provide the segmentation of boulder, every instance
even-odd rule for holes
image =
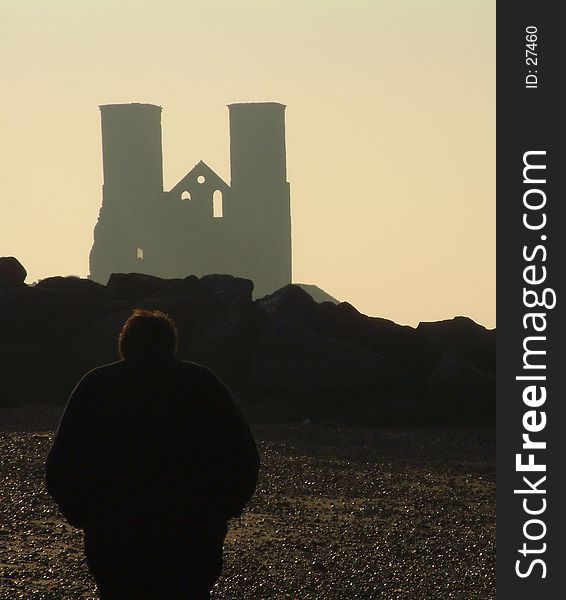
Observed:
[[[14,257],[0,257],[0,289],[6,289],[25,285],[24,283],[27,276],[27,271],[19,261]]]
[[[440,360],[428,381],[428,389],[429,403],[434,421],[438,423],[459,424],[486,424],[495,422],[495,403],[496,385],[495,376],[476,367],[454,354],[446,354]]]
[[[436,357],[436,363],[443,355],[454,355],[483,371],[494,375],[496,366],[496,330],[489,330],[467,317],[458,316],[452,319],[435,322],[421,322],[416,330],[418,336],[426,346],[430,355]]]
[[[207,366],[217,373],[233,391],[244,391],[248,389],[252,362],[266,318],[262,311],[251,302],[243,305],[229,305],[222,309],[211,310],[203,313],[188,326],[189,314],[185,315],[182,310],[173,315],[180,331],[179,340],[179,356]],[[192,313],[191,307],[187,307],[187,312]]]
[[[332,303],[328,302],[320,304],[315,301],[308,292],[304,290],[301,286],[294,284],[289,284],[271,294],[255,301],[260,308],[271,317],[284,319],[308,327],[312,327],[319,317],[332,307]]]
[[[109,292],[106,287],[92,280],[81,278],[74,276],[68,276],[64,277],[60,276],[54,276],[39,280],[34,287],[39,289],[60,290],[71,290],[88,293],[108,296]]]
[[[317,303],[330,302],[333,304],[338,304],[340,301],[335,298],[324,290],[317,286],[312,284],[297,283],[296,285],[300,287],[306,291]]]
[[[67,339],[73,336],[83,327],[99,318],[105,311],[105,301],[99,295],[77,290],[51,289],[24,286],[7,290],[0,295],[0,345],[12,343],[34,343],[39,340],[49,343],[59,339]]]
[[[109,278],[106,287],[113,295],[122,298],[146,298],[151,296],[165,284],[166,280],[156,276],[138,273],[112,273]]]
[[[429,359],[429,350],[423,342],[417,335],[414,329],[408,326],[402,326],[383,318],[369,317],[361,313],[357,309],[347,302],[342,302],[336,306],[332,306],[325,313],[321,314],[314,327],[318,332],[355,345],[387,358],[406,367],[419,372],[426,370],[426,365]]]
[[[406,396],[411,378],[400,366],[383,357],[336,339],[323,336],[295,323],[277,318],[269,321],[264,328],[253,360],[250,378],[250,386],[254,391],[256,400],[278,401],[283,403],[281,410],[298,419],[309,417],[343,418],[350,420],[370,418],[382,409],[384,405],[394,402],[401,396]]]
[[[40,341],[23,344],[12,344],[0,347],[0,380],[2,384],[2,391],[0,395],[0,407],[40,404],[51,404],[64,405],[80,378],[89,370],[101,364],[84,364],[73,350],[72,346],[64,342],[47,343]]]
[[[112,273],[106,287],[111,293],[120,298],[139,301],[150,298],[157,298],[171,300],[183,298],[184,301],[190,300],[196,303],[220,305],[239,303],[250,303],[252,299],[253,281],[229,275],[218,274],[206,275],[201,278],[191,275],[183,279],[165,279],[152,275],[136,273]]]
[[[206,294],[212,296],[212,300],[216,303],[229,304],[234,304],[251,303],[254,285],[252,280],[225,274],[211,274],[203,276],[200,280],[200,289]]]

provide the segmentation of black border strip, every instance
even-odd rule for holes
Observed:
[[[564,288],[566,252],[565,185],[566,178],[565,127],[566,104],[562,90],[566,81],[566,69],[561,59],[566,56],[562,44],[566,39],[566,29],[558,15],[560,4],[556,2],[517,0],[497,3],[497,378],[497,597],[505,600],[565,598],[566,511],[566,342],[563,321],[566,298]],[[532,289],[542,300],[544,288],[555,290],[557,301],[555,308],[525,307],[524,289]],[[529,26],[537,29],[536,64],[526,64],[526,30]],[[525,426],[538,429],[546,416],[546,423],[540,432],[530,433],[530,439],[547,442],[546,449],[522,449]],[[546,465],[546,471],[516,472],[516,456],[522,452],[522,463],[528,462],[531,453],[535,463]],[[546,391],[546,400],[538,406],[525,404],[522,391],[530,385],[535,385],[536,399]],[[527,356],[529,364],[545,365],[544,369],[524,368],[525,351],[523,345],[528,336],[544,337],[527,341],[527,347],[547,353]],[[527,329],[522,321],[527,313],[545,314],[536,321],[539,327],[546,323],[545,331],[534,332],[534,318],[526,318]],[[523,180],[524,159],[547,168],[527,171],[527,184]],[[547,221],[542,229],[528,229],[523,222],[525,212],[529,223],[539,226],[545,213]],[[538,493],[514,493],[514,490],[529,489],[522,476],[527,476]],[[523,278],[541,278],[546,266],[546,281],[529,285]],[[539,209],[524,208],[524,195],[527,191],[527,203],[546,203]],[[546,380],[517,380],[516,376],[546,376]],[[533,512],[545,509],[538,515],[526,515],[525,507]],[[551,305],[552,294],[547,291],[546,304]],[[525,538],[525,531],[533,538],[541,536],[538,541]],[[536,297],[529,293],[526,302],[531,303]],[[524,157],[529,150],[542,152]],[[517,570],[524,574],[530,572],[527,577],[519,577]],[[538,244],[546,249],[534,251]],[[537,485],[541,476],[547,479]]]

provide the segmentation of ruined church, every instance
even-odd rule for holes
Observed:
[[[290,192],[286,169],[284,105],[273,102],[232,104],[228,106],[230,127],[230,185],[201,160],[169,192],[163,189],[161,107],[149,104],[114,104],[101,106],[103,165],[103,182],[102,205],[94,233],[94,242],[90,255],[90,278],[104,284],[112,272],[137,272],[173,278],[214,273],[226,273],[254,280],[254,296],[260,297],[291,282],[291,235]]]

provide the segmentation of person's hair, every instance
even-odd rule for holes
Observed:
[[[120,356],[125,359],[147,356],[166,355],[175,354],[177,341],[177,334],[174,322],[168,315],[160,311],[150,311],[137,308],[126,321],[119,336],[118,344]]]

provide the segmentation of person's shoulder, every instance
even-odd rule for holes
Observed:
[[[102,376],[106,374],[122,371],[126,369],[126,360],[120,360],[114,362],[101,365],[93,369],[87,373],[84,377],[87,378]]]
[[[216,411],[218,415],[225,414],[239,410],[237,403],[229,389],[219,376],[215,372],[209,368],[200,364],[196,363],[177,359],[176,362],[179,368],[183,370],[185,375],[183,378],[187,390],[191,390],[191,393],[204,399],[208,410]]]
[[[87,372],[80,380],[78,385],[89,385],[98,381],[101,381],[125,371],[127,367],[124,360],[120,360],[115,362],[101,365]]]
[[[195,385],[199,386],[207,390],[224,394],[228,392],[226,385],[216,373],[207,367],[197,363],[176,359],[177,366],[182,370],[187,382],[194,386]]]
[[[175,363],[178,369],[188,376],[193,377],[205,379],[217,379],[216,375],[208,368],[200,364],[193,362],[179,359],[175,359]]]

